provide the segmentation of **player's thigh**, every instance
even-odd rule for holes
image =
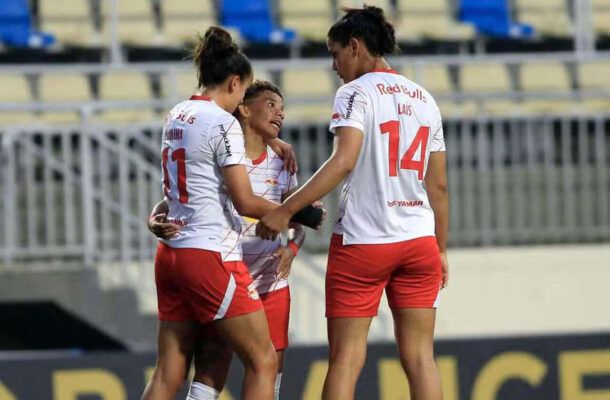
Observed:
[[[159,321],[158,328],[158,353],[156,373],[160,379],[165,381],[169,380],[173,381],[186,379],[194,351],[199,326],[196,322],[180,321]]]
[[[233,351],[239,356],[243,363],[251,366],[271,362],[270,355],[273,359],[274,368],[278,367],[274,349],[271,341],[266,317],[263,309],[257,311],[217,321],[214,324],[221,338],[226,341]]]
[[[436,309],[432,308],[405,308],[403,309],[393,309],[396,340],[403,363],[408,360],[427,358],[433,358],[433,343],[436,315]]]
[[[356,360],[363,360],[366,354],[367,339],[372,317],[357,317],[355,318],[328,318],[328,326],[329,354],[331,362],[350,363]]]
[[[382,293],[390,277],[393,264],[392,255],[384,250],[384,245],[343,245],[341,235],[333,235],[329,252],[325,289],[326,289],[326,316],[330,318],[352,318],[373,317],[377,314]]]

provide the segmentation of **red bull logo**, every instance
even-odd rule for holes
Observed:
[[[259,295],[255,287],[254,288],[254,283],[253,283],[249,285],[247,289],[248,289],[248,296],[253,299],[256,300],[257,300],[259,299]]]
[[[271,188],[277,187],[279,185],[279,181],[276,178],[268,176],[265,182],[266,185]]]

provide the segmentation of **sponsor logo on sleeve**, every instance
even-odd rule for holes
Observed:
[[[223,138],[225,149],[226,157],[231,157],[232,155],[230,143],[228,139],[228,135],[223,125],[219,125],[220,131]]]
[[[353,106],[354,104],[355,98],[358,94],[355,90],[350,96],[348,99],[346,113],[344,118],[346,119],[350,119],[351,114],[353,110]]]

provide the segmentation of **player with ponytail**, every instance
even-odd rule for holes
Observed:
[[[343,181],[338,215],[330,245],[326,283],[326,314],[328,319],[329,367],[323,391],[323,400],[353,400],[356,382],[366,358],[367,337],[372,318],[376,315],[384,289],[394,316],[395,332],[401,363],[407,374],[412,400],[438,400],[442,398],[439,374],[434,360],[433,337],[436,312],[440,290],[448,284],[448,266],[446,252],[448,229],[448,201],[445,162],[445,147],[440,112],[433,97],[424,88],[397,73],[383,57],[397,49],[394,29],[378,7],[366,6],[360,9],[345,9],[346,14],[329,29],[327,45],[333,60],[333,69],[345,83],[337,92],[330,127],[335,136],[333,154],[307,183],[277,209],[264,216],[257,227],[257,234],[264,238],[272,238],[285,228],[292,215],[303,206],[323,197]]]
[[[155,277],[157,289],[159,315],[157,364],[152,378],[141,398],[146,400],[173,399],[184,385],[203,324],[212,324],[220,337],[239,357],[246,367],[241,398],[252,400],[273,400],[277,368],[277,359],[260,299],[247,268],[242,261],[242,253],[239,241],[240,221],[234,216],[234,208],[243,216],[258,218],[279,205],[254,195],[246,169],[246,157],[242,129],[233,114],[253,79],[252,68],[249,61],[223,29],[212,26],[199,41],[194,53],[200,92],[175,106],[169,113],[163,128],[162,159],[163,190],[168,207],[167,220],[181,226],[179,232],[171,238],[160,240],[155,260]],[[191,393],[188,398],[196,399],[203,393]]]

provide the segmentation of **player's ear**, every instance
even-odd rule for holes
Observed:
[[[348,44],[351,53],[353,57],[357,56],[360,50],[361,43],[360,42],[357,38],[351,37],[348,43]]]
[[[241,103],[238,106],[238,110],[241,117],[244,118],[248,118],[249,116],[249,110],[247,106],[245,104]]]
[[[231,75],[228,79],[228,93],[232,93],[238,89],[241,83],[241,79],[239,75],[235,74],[236,75]]]

